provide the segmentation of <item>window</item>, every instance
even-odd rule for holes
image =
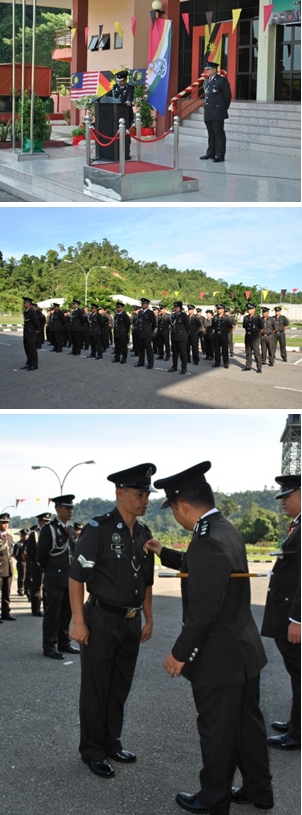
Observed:
[[[239,20],[238,43],[238,64],[237,87],[237,99],[256,99],[256,83],[258,52],[258,19]]]
[[[301,74],[300,70],[301,48],[301,25],[277,25],[277,32],[276,57],[276,74],[275,97],[275,101],[300,101],[301,97]]]
[[[119,49],[123,48],[123,40],[119,35],[118,33],[115,33],[114,38],[114,49]]]
[[[103,34],[101,38],[98,47],[98,49],[103,50],[110,50],[110,34]]]
[[[88,50],[95,51],[99,50],[98,49],[98,45],[99,35],[93,35],[91,38],[91,40],[88,46]]]

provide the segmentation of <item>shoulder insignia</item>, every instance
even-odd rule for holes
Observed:
[[[111,513],[107,513],[101,516],[96,516],[89,521],[89,525],[94,526],[92,527],[98,526],[103,522],[107,520],[110,516],[111,518]]]
[[[139,526],[140,526],[147,531],[150,536],[151,538],[152,536],[152,535],[151,531],[147,525],[141,522],[138,522]]]
[[[210,528],[210,524],[208,520],[204,520],[204,521],[201,520],[199,528],[199,535],[202,536],[208,534]]]
[[[80,556],[79,554],[78,560],[80,564],[83,568],[93,568],[93,567],[95,564],[95,562],[86,560],[86,558],[81,554]]]
[[[89,521],[89,525],[93,527],[98,527],[99,525],[98,521],[94,520],[96,519],[92,519]]]

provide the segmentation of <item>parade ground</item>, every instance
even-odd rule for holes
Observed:
[[[242,372],[245,362],[244,345],[234,346],[234,357],[230,359],[229,368],[212,368],[213,361],[201,358],[199,365],[188,364],[187,374],[180,377],[179,372],[167,373],[173,361],[155,360],[153,369],[148,371],[146,367],[135,369],[137,358],[128,354],[127,365],[112,364],[112,347],[105,352],[102,361],[88,358],[90,351],[83,351],[79,357],[69,356],[70,348],[64,348],[61,354],[51,353],[47,342],[38,353],[39,369],[35,371],[20,370],[25,362],[22,335],[14,333],[1,333],[0,338],[1,353],[0,368],[1,377],[5,385],[1,390],[0,405],[2,409],[163,409],[224,409],[293,408],[298,409],[302,407],[302,352],[288,349],[288,362],[284,363],[280,358],[278,349],[274,367],[264,366],[261,375],[257,374],[255,361],[250,372]]]
[[[185,176],[198,179],[200,190],[193,192],[154,196],[136,199],[147,203],[166,202],[180,202],[184,203],[201,202],[301,202],[300,177],[300,159],[294,156],[251,150],[238,150],[234,147],[227,148],[226,161],[215,165],[212,161],[200,161],[199,156],[205,153],[207,145],[206,139],[200,139],[200,144],[194,142],[190,144],[180,141],[179,158],[179,166],[183,171]],[[26,201],[73,202],[93,203],[102,205],[102,201],[84,194],[83,185],[83,167],[85,163],[85,146],[65,146],[47,149],[49,158],[36,157],[18,163],[17,156],[8,150],[2,150],[0,156],[0,189],[19,197]],[[173,167],[173,138],[170,134],[164,141],[142,145],[142,160],[157,165]],[[53,127],[53,137],[62,135],[60,129]],[[136,159],[136,145],[132,144],[132,157]],[[104,197],[104,202],[110,200]]]
[[[78,753],[79,731],[78,705],[80,674],[79,656],[73,656],[57,663],[42,656],[42,621],[32,616],[27,598],[17,596],[15,580],[12,593],[12,614],[18,618],[15,623],[7,622],[0,626],[2,719],[1,801],[4,815],[126,815],[177,815],[180,811],[174,800],[179,791],[198,792],[201,759],[194,704],[189,683],[182,678],[172,680],[162,666],[181,628],[181,601],[178,579],[161,579],[156,575],[154,590],[154,630],[152,639],[141,646],[133,686],[126,706],[123,736],[123,747],[137,752],[137,763],[125,767],[115,763],[115,778],[108,780],[95,777],[81,761]],[[273,640],[263,639],[269,663],[262,672],[261,705],[269,735],[274,734],[269,724],[275,720],[286,721],[291,703],[290,681]],[[274,815],[300,815],[300,751],[285,753],[270,748],[270,757],[275,802]],[[260,628],[268,583],[268,577],[252,579],[252,611]],[[254,805],[231,805],[231,815],[251,815],[255,810]],[[252,571],[269,571],[270,564],[251,564]],[[240,775],[237,771],[233,782],[240,786]]]

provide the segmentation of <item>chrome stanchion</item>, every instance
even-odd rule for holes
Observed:
[[[173,123],[174,121],[174,169],[179,169],[179,118],[178,116],[174,116]]]
[[[86,145],[86,165],[90,167],[90,117],[89,113],[87,113],[84,120],[85,122]]]
[[[30,148],[29,152],[32,156],[33,152],[34,134],[33,136],[34,128],[34,101],[35,91],[34,87],[35,83],[35,55],[36,33],[36,0],[33,0],[33,11],[32,34],[32,57],[31,80],[31,97],[30,120]]]
[[[122,177],[125,173],[125,120],[123,119],[119,119],[119,142],[120,170],[120,174]]]
[[[138,139],[141,139],[141,116],[139,112],[137,112],[135,116],[136,135]],[[137,148],[137,161],[140,162],[141,160],[141,142],[139,141],[138,140],[136,144]]]
[[[13,0],[12,5],[12,123],[11,128],[12,148],[12,152],[15,152],[16,137],[15,133],[16,127],[16,66],[15,51],[16,29],[16,7],[15,0]]]

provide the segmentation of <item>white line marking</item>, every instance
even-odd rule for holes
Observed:
[[[297,360],[294,364],[293,362],[293,365],[296,365],[300,363],[301,361],[302,363],[302,356],[301,359]]]
[[[276,388],[274,389],[279,389],[291,391],[298,392],[302,393],[302,390],[298,389],[289,388],[285,387],[277,386],[273,386]]]
[[[1,345],[11,346],[11,343],[0,342]]]

